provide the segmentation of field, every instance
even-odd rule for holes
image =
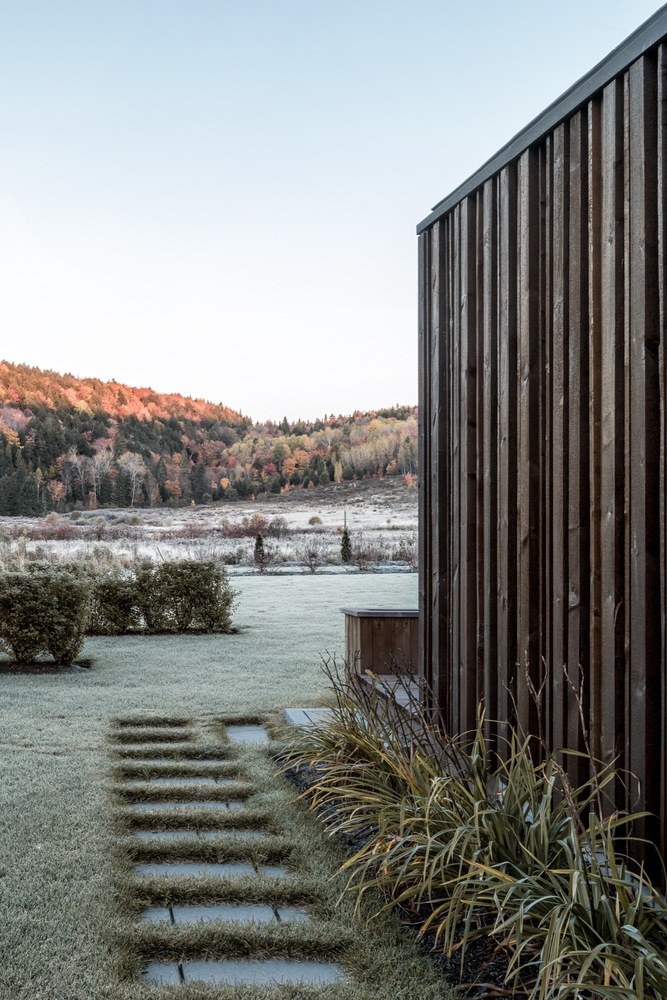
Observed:
[[[338,609],[343,605],[415,606],[418,595],[414,573],[257,574],[236,578],[238,595],[234,635],[88,638],[81,659],[90,665],[61,671],[0,672],[1,759],[0,826],[0,998],[27,1000],[125,1000],[174,996],[173,988],[143,985],[138,979],[142,934],[128,861],[127,834],[117,823],[117,768],[112,740],[114,720],[156,716],[190,720],[207,746],[220,747],[222,718],[240,714],[280,720],[282,707],[322,704],[327,697],[320,657],[343,654],[343,617]],[[322,924],[313,929],[310,943],[287,936],[279,947],[342,948],[356,971],[353,983],[328,987],[178,987],[179,997],[302,998],[328,995],[334,1000],[385,1000],[423,996],[429,1000],[450,996],[428,962],[397,934],[393,920],[383,918],[350,941],[351,904],[336,908],[340,887],[326,882],[339,859],[335,849],[325,843],[318,826],[291,802],[294,794],[277,779],[266,756],[258,751],[245,762],[257,786],[254,799],[292,839],[282,849],[288,853],[308,843],[302,887],[320,884]],[[186,951],[194,947],[190,938],[162,940],[158,932],[151,947]],[[239,941],[209,934],[207,948],[240,948]],[[398,961],[404,971],[397,978],[390,965]]]
[[[109,508],[96,511],[79,511],[42,518],[0,518],[0,564],[5,563],[19,543],[29,557],[52,561],[91,559],[102,565],[111,561],[129,561],[139,558],[160,559],[179,558],[214,559],[228,565],[231,575],[255,573],[254,552],[256,533],[262,532],[268,557],[266,571],[272,573],[331,573],[373,569],[414,572],[417,558],[417,492],[396,476],[382,480],[371,479],[273,495],[263,495],[261,500],[211,504],[197,507],[132,509]],[[341,537],[345,523],[351,535],[353,558],[348,566],[341,566]]]

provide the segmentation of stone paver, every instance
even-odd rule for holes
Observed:
[[[224,838],[255,839],[264,839],[268,835],[264,832],[255,830],[237,829],[232,829],[225,830],[216,830],[200,831],[199,836],[203,839],[212,840]]]
[[[182,839],[189,839],[187,840],[197,839],[197,831],[193,830],[169,830],[165,831],[155,830],[138,830],[133,832],[134,836],[141,840],[168,841]]]
[[[251,876],[256,874],[252,864],[243,862],[158,862],[154,863],[143,863],[134,865],[134,872],[140,876],[172,876],[179,875],[208,876],[213,875],[229,877]]]
[[[290,878],[290,873],[283,865],[268,865],[262,864],[258,866],[258,874],[268,877],[277,878]]]
[[[251,960],[201,961],[183,962],[182,967],[185,982],[197,981],[211,983],[236,983],[268,985],[274,983],[307,983],[321,985],[333,983],[345,978],[341,967],[333,963],[276,959],[255,961]]]
[[[183,787],[194,786],[224,784],[232,784],[236,783],[236,779],[225,777],[218,778],[209,776],[177,777],[149,776],[151,777],[125,779],[124,784],[135,787],[151,785],[160,787],[165,786]]]
[[[181,746],[172,753],[167,753],[162,757],[122,757],[119,763],[130,764],[134,767],[158,767],[162,764],[165,769],[180,764],[189,764],[197,767],[201,764],[208,766],[214,765],[219,767],[228,763],[227,757],[190,757],[181,752]],[[153,752],[157,748],[153,747]]]
[[[182,980],[178,965],[158,962],[150,962],[143,967],[142,974],[142,978],[153,985],[164,985],[181,984]]]
[[[266,728],[260,725],[228,725],[226,729],[227,736],[230,742],[235,743],[263,743],[268,742],[268,734]]]
[[[159,923],[164,922],[173,923],[169,909],[165,907],[148,907],[141,912],[141,920],[152,923]]]
[[[307,922],[311,918],[305,909],[294,907],[277,907],[276,910],[279,922],[290,923],[294,923]]]
[[[235,800],[222,800],[218,801],[204,800],[174,801],[165,800],[157,802],[152,802],[126,803],[125,807],[135,811],[150,811],[170,809],[177,810],[183,810],[204,809],[239,810],[245,808],[245,803]]]
[[[172,906],[175,924],[191,923],[200,921],[207,922],[218,920],[229,922],[252,921],[260,923],[276,922],[276,915],[272,906],[261,904],[217,904],[213,905],[206,905]]]
[[[333,710],[326,708],[289,708],[284,710],[284,718],[286,723],[293,726],[310,727],[326,724],[333,717]]]

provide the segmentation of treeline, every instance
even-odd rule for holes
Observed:
[[[399,407],[342,417],[327,416],[314,422],[252,424],[249,419],[226,408],[183,397],[166,396],[113,383],[102,383],[1,363],[0,376],[0,515],[39,515],[47,512],[114,506],[178,505],[248,497],[373,476],[417,474],[417,407]]]

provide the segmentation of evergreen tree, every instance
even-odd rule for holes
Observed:
[[[271,553],[265,548],[263,539],[261,534],[258,533],[255,540],[254,557],[254,561],[260,573],[264,573],[272,558]]]
[[[345,527],[342,535],[341,544],[341,559],[343,563],[347,564],[351,562],[352,556],[352,551],[350,535],[347,527]]]

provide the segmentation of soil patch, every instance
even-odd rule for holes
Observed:
[[[22,664],[14,661],[0,660],[0,675],[21,674],[73,674],[91,671],[94,661],[90,659],[80,659],[69,666],[59,666],[52,661],[40,661],[29,664]]]

